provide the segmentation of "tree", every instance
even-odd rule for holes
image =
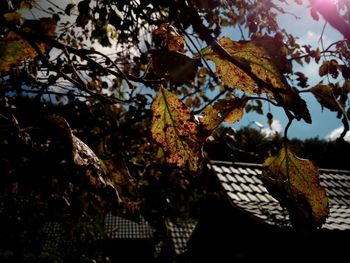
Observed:
[[[230,1],[208,0],[138,1],[82,0],[75,4],[49,1],[21,0],[1,1],[0,57],[1,87],[0,94],[2,194],[1,220],[19,231],[7,234],[8,239],[1,240],[4,255],[17,255],[17,262],[24,261],[24,255],[41,252],[33,238],[47,217],[58,218],[69,225],[72,233],[91,233],[77,239],[77,243],[87,245],[94,241],[94,232],[99,226],[89,224],[91,217],[102,223],[103,214],[108,211],[131,218],[141,212],[157,227],[164,217],[194,216],[193,206],[183,207],[199,200],[201,183],[200,173],[205,159],[202,150],[207,138],[224,122],[231,123],[241,120],[245,109],[261,111],[263,102],[282,108],[289,120],[284,136],[287,140],[289,126],[295,121],[313,122],[302,94],[309,92],[315,95],[321,105],[337,113],[345,126],[340,141],[349,129],[348,119],[349,109],[347,103],[350,84],[349,49],[349,4],[345,1],[324,1],[310,0],[310,13],[316,21],[321,17],[345,37],[324,48],[298,44],[298,40],[278,25],[277,15],[291,15],[281,7],[284,1]],[[312,60],[319,65],[320,84],[309,88],[306,73],[295,71],[292,65],[308,63]],[[234,27],[242,31],[242,39],[218,38],[223,28]],[[30,204],[37,212],[31,218],[26,204]],[[29,232],[28,227],[34,221],[38,227]],[[176,199],[180,194],[186,202],[179,203]],[[101,52],[102,47],[109,47],[108,53]],[[13,220],[15,218],[27,218],[25,222]],[[208,61],[214,62],[216,71],[210,66]],[[293,203],[293,194],[287,193],[289,197]],[[154,189],[160,196],[154,196]],[[304,1],[295,0],[299,5]]]

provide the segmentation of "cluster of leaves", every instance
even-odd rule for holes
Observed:
[[[48,206],[55,190],[51,184],[56,180],[63,185],[57,194],[67,207],[74,207],[66,195],[70,191],[84,201],[78,214],[80,219],[91,208],[101,208],[100,217],[109,209],[120,215],[133,218],[139,213],[149,216],[150,222],[156,222],[177,213],[189,216],[184,210],[186,200],[195,203],[199,196],[193,188],[203,163],[203,146],[210,135],[223,123],[234,123],[242,118],[245,110],[262,111],[262,101],[282,108],[289,120],[285,135],[294,120],[312,122],[307,106],[301,95],[306,92],[314,94],[322,106],[336,112],[344,125],[343,138],[348,129],[349,62],[348,32],[342,28],[349,25],[344,14],[349,14],[349,7],[340,3],[328,3],[336,16],[328,16],[317,0],[311,1],[311,15],[318,20],[320,15],[345,37],[325,48],[298,45],[296,39],[277,24],[277,15],[289,15],[280,5],[271,0],[260,1],[228,0],[117,1],[104,0],[100,1],[83,0],[73,4],[14,0],[0,2],[0,21],[3,26],[0,30],[0,78],[1,117],[3,127],[11,127],[1,139],[1,144],[7,147],[3,152],[3,174],[12,178],[3,185],[10,195],[20,193],[20,199],[32,201],[40,195],[39,201]],[[293,63],[308,63],[312,60],[319,64],[320,83],[314,87],[308,88],[307,76],[301,72],[294,72]],[[26,166],[27,160],[31,169],[40,171],[40,182],[47,182],[51,187],[42,184],[25,186],[24,174],[26,169],[16,166],[17,161]],[[226,36],[217,39],[225,26],[241,29],[241,39],[233,40]],[[97,157],[85,159],[79,138],[92,148],[87,152]],[[272,167],[270,171],[272,178],[278,173],[288,177],[288,163],[282,173]],[[49,124],[44,124],[50,113],[62,115]],[[73,212],[64,206],[57,210],[69,217]],[[40,111],[27,115],[32,105],[39,105]],[[313,214],[314,225],[319,226],[321,216]],[[113,197],[117,207],[106,205]],[[30,9],[29,14],[39,13],[30,19],[24,9]],[[64,178],[62,184],[60,174],[69,174],[73,177]],[[173,193],[183,201],[181,206],[175,199]],[[112,190],[119,195],[103,196]],[[215,62],[215,73],[208,62]],[[160,198],[154,192],[161,194],[161,202],[153,202]],[[107,47],[110,54],[100,51]],[[51,134],[52,127],[56,127],[55,135]],[[311,173],[316,174],[316,168],[311,167]],[[20,191],[13,185],[21,185]],[[323,194],[315,191],[316,197]],[[10,176],[14,171],[18,176]],[[23,195],[23,191],[32,194]]]

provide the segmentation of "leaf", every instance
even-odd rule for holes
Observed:
[[[70,3],[66,6],[65,10],[65,14],[67,14],[69,16],[71,14],[71,10],[75,7],[75,4],[71,3]]]
[[[64,117],[57,115],[51,115],[47,117],[48,128],[54,129],[59,134],[60,138],[62,144],[66,144],[67,149],[69,149],[71,161],[81,170],[85,168],[90,172],[86,175],[89,180],[91,185],[95,188],[102,188],[106,186],[106,182],[103,176],[100,160],[87,144],[86,144],[76,136],[73,133],[68,122]]]
[[[112,212],[119,215],[130,218],[131,217],[139,212],[141,204],[142,203],[137,192],[137,184],[135,178],[131,176],[128,168],[123,158],[119,157],[115,157],[107,160],[101,160],[101,166],[104,171],[108,176],[106,179],[106,183],[112,187],[112,189],[116,189],[119,194],[118,197],[119,198],[118,203],[119,205],[117,210]]]
[[[175,165],[181,168],[186,168],[193,172],[197,172],[199,169],[199,163],[201,158],[200,149],[200,144],[197,140],[198,127],[186,107],[178,97],[174,94],[161,87],[158,92],[152,104],[152,120],[151,133],[152,137],[163,149],[167,163]]]
[[[24,1],[20,1],[20,9],[32,9],[35,5],[37,1],[38,0],[26,0]]]
[[[0,72],[10,71],[12,65],[20,63],[23,59],[35,57],[37,54],[34,49],[30,46],[28,42],[13,32],[9,32],[4,39],[0,41]],[[43,49],[43,45],[39,46]]]
[[[173,51],[184,52],[185,38],[179,34],[175,28],[169,23],[164,23],[152,32],[153,37],[156,43],[157,41],[160,46],[164,46],[166,47],[168,51]]]
[[[26,40],[14,32],[10,31],[0,42],[0,72],[4,72],[10,70],[12,66],[18,64],[25,59],[32,58],[38,56],[36,52]],[[38,20],[26,20],[23,25],[23,30],[36,34],[43,34],[51,37],[55,36],[56,32],[56,21],[51,18],[41,18]],[[42,42],[38,46],[43,53],[45,50],[45,46]],[[14,19],[18,16],[15,13],[8,18],[10,19]]]
[[[321,76],[321,77],[327,74],[328,74],[328,61],[325,61],[319,68],[319,76]]]
[[[53,37],[56,35],[56,31],[57,21],[51,17],[43,17],[37,20],[36,19],[32,20],[29,19],[24,21],[22,28],[24,31],[32,33],[36,35],[43,35],[51,37]]]
[[[283,46],[280,42],[273,38],[265,36],[265,37],[256,38],[250,41],[236,42],[227,37],[221,38],[217,43],[223,48],[234,58],[243,64],[249,66],[254,74],[263,81],[271,85],[276,88],[283,88],[285,85],[285,81],[282,72],[290,67],[288,62],[283,55],[279,54],[278,50],[282,50]],[[228,86],[240,89],[247,93],[256,93],[256,89],[257,83],[241,69],[231,62],[221,57],[210,47],[206,47],[200,51],[204,57],[213,61],[216,67],[216,73]],[[271,92],[261,87],[263,92],[267,93]]]
[[[214,106],[210,105],[203,111],[203,117],[199,119],[203,129],[205,135],[209,134],[223,122],[234,123],[238,121],[242,118],[244,111],[245,106],[249,98],[245,97],[243,98],[236,98],[232,100],[220,100],[215,103]]]
[[[179,52],[173,51],[160,50],[158,51],[153,51],[152,62],[153,68],[155,72],[158,77],[168,79],[173,82],[178,84],[186,82],[195,78],[200,60],[198,59],[193,59]]]
[[[315,21],[318,21],[319,20],[319,16],[317,12],[314,8],[311,8],[310,11],[310,13],[312,17]]]
[[[298,86],[302,87],[303,88],[309,87],[308,86],[307,81],[308,83],[308,77],[306,77],[304,73],[300,72],[295,72],[295,76],[296,74],[297,76],[296,80],[298,81]]]
[[[339,111],[339,107],[334,96],[332,86],[330,85],[319,84],[310,89],[310,90],[315,97],[322,106],[323,107],[325,107],[332,111]]]
[[[4,17],[7,22],[12,22],[19,23],[21,21],[22,17],[20,13],[16,12],[8,12],[10,13],[6,13],[5,12]]]
[[[289,110],[293,112],[297,120],[304,119],[305,122],[311,124],[312,122],[311,116],[306,103],[300,96],[298,92],[295,88],[291,87],[289,90],[284,93],[280,95],[281,101]]]
[[[350,93],[350,80],[345,80],[342,87],[344,93],[346,94]]]
[[[263,165],[263,170],[261,176],[263,182],[271,194],[277,199],[281,201],[281,204],[286,206],[289,212],[292,223],[295,227],[302,226],[320,227],[325,221],[329,213],[329,207],[327,195],[325,189],[320,184],[318,168],[309,160],[299,158],[288,148],[282,148],[277,156],[267,158]]]

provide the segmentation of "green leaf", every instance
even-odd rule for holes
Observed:
[[[198,129],[196,123],[186,107],[178,97],[174,94],[161,87],[158,92],[152,104],[152,122],[151,133],[152,137],[163,149],[167,163],[175,165],[181,168],[186,168],[193,172],[197,172],[199,169],[199,163],[201,158],[200,149],[200,144],[197,139]]]
[[[236,60],[245,65],[250,67],[252,73],[265,82],[276,88],[283,88],[285,85],[285,81],[282,72],[290,70],[290,64],[281,53],[284,47],[276,39],[265,36],[266,37],[256,38],[250,41],[236,42],[227,37],[221,38],[217,43],[223,48]],[[206,47],[200,51],[204,57],[214,62],[216,67],[216,73],[228,86],[240,89],[247,93],[257,93],[256,90],[257,84],[248,74],[231,62],[221,57],[210,47]],[[269,91],[260,86],[262,92],[269,93]]]
[[[281,201],[281,204],[286,206],[289,212],[292,224],[297,227],[301,226],[316,227],[320,227],[325,221],[329,213],[329,208],[327,195],[325,189],[320,184],[318,168],[309,160],[299,158],[288,148],[282,148],[277,156],[267,158],[263,165],[263,171],[261,175],[262,180],[271,194],[277,199]]]

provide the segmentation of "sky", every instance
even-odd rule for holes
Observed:
[[[343,127],[340,119],[336,119],[336,113],[326,109],[322,109],[320,105],[312,94],[306,93],[302,93],[302,97],[307,103],[308,108],[312,117],[312,124],[308,124],[303,121],[294,121],[288,131],[288,137],[302,139],[318,137],[320,139],[336,139],[342,131]],[[314,21],[305,5],[301,6],[296,4],[290,0],[288,5],[282,5],[287,11],[296,15],[301,19],[297,19],[291,15],[283,15],[278,18],[279,25],[298,38],[300,43],[308,43],[321,49],[320,37],[325,23],[321,16],[319,21]],[[259,115],[254,113],[250,113],[245,115],[241,121],[233,125],[233,127],[239,129],[240,127],[250,125],[255,128],[260,129],[266,133],[271,134],[272,130],[268,127],[266,115]],[[288,121],[282,109],[277,109],[271,104],[271,112],[274,116],[274,121],[272,129],[282,133]],[[310,87],[317,84],[320,79],[318,75],[318,65],[314,63],[305,64],[305,66],[299,70],[304,72],[309,79],[309,83]],[[329,25],[326,25],[323,35],[323,42],[325,48],[331,43],[344,38],[336,30]],[[350,132],[348,132],[346,138],[350,142]],[[268,103],[264,103],[266,111]],[[260,123],[257,126],[256,122]]]

